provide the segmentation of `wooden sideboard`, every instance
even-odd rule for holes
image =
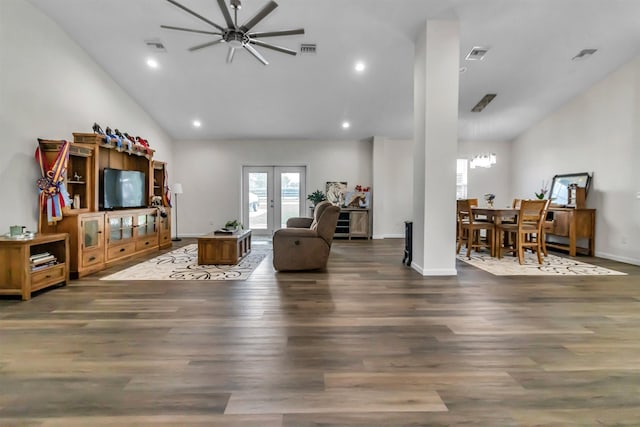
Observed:
[[[579,252],[586,254],[590,256],[594,256],[595,250],[595,232],[596,210],[584,208],[552,208],[548,210],[547,223],[545,230],[547,238],[546,247],[557,249],[567,250],[570,256],[575,256]],[[583,239],[587,242],[587,246],[579,246],[579,239]],[[562,238],[563,242],[558,241],[557,236]]]
[[[371,238],[371,219],[369,209],[365,208],[341,208],[334,236],[337,237],[347,237],[350,239],[356,237],[367,238]]]

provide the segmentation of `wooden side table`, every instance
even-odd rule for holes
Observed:
[[[244,231],[235,232],[231,234],[223,234],[219,235],[213,232],[198,238],[198,265],[204,265],[220,264],[231,265],[235,265],[245,256],[251,251],[251,230],[242,230]]]
[[[57,233],[53,234],[37,234],[33,239],[25,240],[0,237],[0,295],[21,295],[23,300],[30,300],[32,292],[51,286],[59,284],[67,284],[69,280],[69,238],[67,233]],[[56,259],[55,264],[48,265],[46,264],[32,268],[30,257],[35,255],[48,253]]]

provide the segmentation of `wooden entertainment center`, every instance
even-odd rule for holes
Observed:
[[[154,149],[135,144],[118,146],[115,141],[108,141],[103,135],[92,133],[74,133],[74,142],[70,145],[68,166],[65,183],[71,200],[75,200],[73,206],[63,208],[63,219],[53,223],[47,223],[46,213],[41,212],[40,233],[69,233],[69,271],[75,276],[80,277],[96,272],[130,257],[144,255],[171,246],[171,209],[165,205],[163,214],[155,207],[129,209],[105,210],[101,207],[104,192],[103,179],[105,168],[141,172],[145,174],[144,200],[150,205],[152,196],[164,196],[166,176],[166,163],[153,160]],[[50,163],[55,159],[63,141],[39,140],[41,151]]]

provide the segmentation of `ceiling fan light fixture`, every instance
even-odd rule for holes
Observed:
[[[243,48],[264,65],[268,65],[268,61],[254,46],[262,47],[295,56],[297,52],[291,49],[262,41],[263,38],[305,34],[303,28],[261,32],[252,31],[252,29],[278,7],[277,3],[271,0],[252,17],[242,25],[238,25],[238,10],[241,6],[241,0],[216,0],[224,18],[225,26],[220,25],[212,21],[174,0],[166,0],[166,1],[213,27],[218,31],[206,31],[197,29],[180,27],[169,25],[161,25],[161,28],[179,31],[206,34],[220,37],[192,47],[188,51],[195,51],[222,43],[227,43],[232,50],[227,56],[227,63],[231,63],[235,49]],[[233,12],[233,17],[230,11],[230,7]]]
[[[230,31],[223,36],[223,42],[228,43],[231,47],[235,48],[239,48],[248,43],[248,38],[240,32]]]

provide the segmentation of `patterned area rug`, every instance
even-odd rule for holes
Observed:
[[[211,281],[230,280],[246,280],[271,250],[270,242],[264,241],[252,242],[252,251],[236,265],[197,265],[197,244],[191,244],[141,263],[100,279],[103,280],[207,280]]]
[[[543,265],[538,264],[536,255],[530,252],[525,252],[525,263],[520,265],[517,257],[514,257],[510,254],[500,259],[491,256],[485,252],[473,252],[470,261],[466,256],[466,249],[463,247],[457,257],[458,259],[490,273],[499,276],[532,275],[627,275],[624,273],[609,269],[578,261],[571,258],[562,257],[550,254],[546,257],[543,257]]]

